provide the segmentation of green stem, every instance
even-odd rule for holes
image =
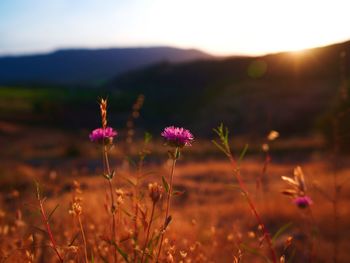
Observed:
[[[158,262],[162,247],[163,243],[166,225],[165,225],[167,221],[169,215],[170,207],[170,202],[172,193],[173,185],[173,178],[176,162],[179,151],[179,148],[176,148],[174,153],[171,171],[170,176],[169,192],[167,194],[166,212],[165,217],[164,224],[161,235],[161,240],[158,251],[156,259],[156,262]]]
[[[111,241],[112,243],[116,243],[116,234],[115,215],[115,208],[116,210],[114,199],[113,189],[111,180],[113,179],[109,178],[108,180],[110,193],[111,197],[111,204],[112,222],[112,234]],[[110,168],[108,154],[107,147],[104,143],[103,147],[103,151],[104,167],[109,177],[111,175],[111,171]],[[114,262],[116,263],[117,261],[117,249],[115,245],[114,247]]]

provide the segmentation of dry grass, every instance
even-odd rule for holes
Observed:
[[[44,205],[47,215],[59,204],[49,222],[59,251],[64,257],[66,262],[84,262],[84,243],[77,218],[70,214],[72,203],[78,196],[82,209],[81,219],[87,242],[88,261],[94,255],[94,262],[113,262],[114,247],[110,245],[111,222],[108,184],[102,176],[100,149],[86,140],[88,131],[72,134],[46,128],[22,127],[0,123],[1,132],[0,141],[4,150],[0,154],[1,161],[0,230],[0,262],[57,262],[57,258],[52,248],[38,211],[38,203],[35,193],[34,180],[40,181],[46,199]],[[250,210],[244,197],[238,188],[230,165],[209,141],[199,140],[192,147],[185,150],[176,167],[173,187],[184,194],[173,197],[171,210],[172,220],[166,232],[165,246],[161,258],[161,262],[185,262],[233,262],[235,257],[242,256],[242,262],[267,262],[260,254],[268,256],[267,244],[262,240],[263,234]],[[267,228],[272,236],[283,226],[291,224],[273,243],[278,255],[285,255],[290,262],[308,262],[310,253],[310,231],[313,230],[314,262],[332,262],[335,235],[332,204],[325,195],[333,196],[333,167],[327,154],[315,150],[309,155],[309,149],[323,149],[323,140],[317,137],[313,140],[293,138],[272,143],[272,160],[267,169],[268,177],[261,190],[256,188],[256,181],[263,171],[264,157],[258,150],[261,144],[257,142],[250,147],[254,153],[243,160],[241,167],[241,174]],[[172,162],[167,159],[167,148],[159,141],[155,140],[147,146],[151,153],[146,159],[143,171],[146,175],[138,189],[142,196],[139,203],[140,207],[146,213],[146,220],[139,214],[138,220],[139,240],[136,247],[132,239],[134,231],[133,215],[134,211],[134,188],[126,181],[138,173],[137,169],[125,161],[125,150],[134,160],[141,148],[141,140],[130,144],[119,143],[110,152],[111,168],[117,170],[113,181],[113,189],[123,189],[122,200],[115,191],[115,197],[119,205],[116,216],[117,226],[117,244],[132,260],[135,252],[140,260],[147,227],[143,226],[144,221],[148,222],[152,203],[148,196],[148,184],[152,182],[162,183],[161,177],[169,174]],[[342,188],[338,204],[339,226],[339,243],[338,262],[350,262],[348,233],[350,213],[348,204],[350,195],[348,158],[342,156],[339,161],[338,180]],[[315,222],[311,224],[308,212],[295,206],[288,197],[280,193],[287,186],[280,176],[291,176],[296,165],[301,165],[305,174],[308,191],[314,202],[311,207]],[[150,230],[154,238],[162,228],[164,218],[165,200],[164,195],[161,203],[156,205],[154,221]],[[242,148],[246,138],[235,139],[235,148]],[[292,240],[286,250],[286,242],[291,236]],[[118,262],[124,262],[122,256],[118,253]],[[74,184],[74,180],[80,183],[79,190]]]
[[[186,191],[182,196],[174,197],[172,214],[173,220],[169,228],[168,241],[175,244],[174,258],[177,263],[182,257],[179,251],[185,251],[192,262],[232,262],[234,255],[238,255],[237,244],[243,242],[253,247],[258,245],[257,239],[261,235],[244,199],[236,187],[229,164],[224,161],[208,160],[204,162],[189,162],[178,165],[175,176],[175,188]],[[49,174],[40,168],[25,166],[17,166],[17,172],[28,177],[42,177],[48,198],[45,205],[47,211],[51,211],[56,204],[60,204],[51,222],[58,244],[65,247],[78,231],[74,218],[68,213],[72,199],[72,180],[78,180],[82,185],[82,194],[83,218],[90,251],[95,251],[95,262],[101,262],[96,249],[92,247],[101,245],[101,237],[109,232],[109,218],[106,209],[106,185],[102,178],[82,174],[66,177],[59,171],[59,178],[44,179]],[[302,210],[298,209],[288,198],[281,195],[280,191],[285,186],[280,175],[290,175],[296,163],[272,164],[269,168],[269,190],[265,192],[255,190],[255,180],[262,168],[261,162],[253,159],[246,159],[242,165],[242,173],[269,230],[273,234],[282,226],[290,222],[294,224],[276,242],[276,248],[282,246],[288,235],[294,237],[292,246],[298,249],[293,262],[304,262],[307,251],[303,245],[306,241],[305,230],[306,218]],[[11,255],[6,262],[22,262],[25,251],[16,251],[16,247],[21,249],[32,232],[40,242],[41,246],[35,250],[36,262],[40,262],[40,255],[44,252],[44,262],[55,262],[55,255],[49,248],[43,249],[42,245],[47,243],[42,232],[33,230],[34,225],[40,227],[40,220],[35,214],[35,202],[34,193],[30,196],[21,196],[2,195],[2,210],[5,214],[1,220],[1,255]],[[310,187],[310,194],[315,202],[312,208],[319,231],[316,238],[316,262],[331,262],[333,230],[332,215],[332,207],[318,191]],[[320,160],[304,163],[303,168],[309,185],[316,183],[327,191],[332,192],[329,188],[331,171],[326,162]],[[350,245],[347,230],[350,226],[348,220],[350,211],[347,205],[350,197],[349,188],[345,183],[340,204],[341,231],[340,236],[340,262],[346,262],[350,260],[345,248]],[[151,165],[146,167],[146,171],[156,171],[149,176],[142,187],[147,189],[147,182],[160,181],[160,175],[168,173],[169,163],[162,165]],[[119,169],[114,186],[123,189],[127,194],[131,189],[122,178],[128,177],[130,173]],[[264,262],[257,256],[252,256],[248,251],[243,251],[245,262]],[[83,260],[81,235],[75,242],[81,262]],[[344,169],[339,172],[340,182],[348,177],[350,170]],[[156,229],[161,227],[160,206],[156,213]],[[118,229],[119,237],[128,235],[128,228]],[[129,201],[126,196],[122,207],[127,210],[131,208]],[[103,248],[107,253],[109,248],[106,244]],[[69,257],[74,260],[74,250]],[[120,214],[120,221],[127,216]],[[22,211],[21,219],[16,211]],[[151,205],[147,200],[148,210]]]

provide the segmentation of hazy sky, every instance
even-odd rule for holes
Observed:
[[[217,0],[213,1],[197,0],[14,0],[0,0],[0,54],[12,54],[50,51],[58,48],[77,47],[151,46],[158,45],[167,45],[188,48],[198,48],[214,54],[260,54],[288,50],[295,50],[338,42],[350,40],[350,0]]]

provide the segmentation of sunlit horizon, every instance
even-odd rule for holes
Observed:
[[[0,56],[39,53],[47,53],[58,49],[77,48],[151,47],[156,46],[165,46],[198,49],[213,55],[225,56],[236,55],[247,55],[254,56],[287,51],[295,51],[344,42],[350,39],[350,31],[346,28],[350,23],[350,18],[347,14],[350,5],[347,1],[335,0],[285,1],[273,0],[261,1],[255,0],[235,1],[223,0],[214,2],[194,0],[190,1],[182,0],[175,1],[159,0],[121,1],[107,0],[103,2],[94,0],[77,0],[73,2],[68,0],[56,0],[50,1],[38,0],[28,1],[20,0],[0,1],[0,35],[2,39],[0,43]]]

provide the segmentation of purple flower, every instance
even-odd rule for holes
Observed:
[[[162,138],[163,136],[169,145],[175,147],[191,146],[191,142],[195,139],[194,138],[190,131],[186,129],[172,126],[168,127],[167,126],[161,134]]]
[[[117,132],[110,127],[105,127],[107,128],[98,128],[92,131],[89,136],[90,140],[94,142],[101,142],[105,140],[112,141],[113,139],[113,137],[117,136]]]
[[[313,202],[312,199],[308,196],[302,196],[298,197],[297,196],[294,200],[293,198],[293,203],[297,205],[300,208],[305,208],[309,206],[314,203]]]

